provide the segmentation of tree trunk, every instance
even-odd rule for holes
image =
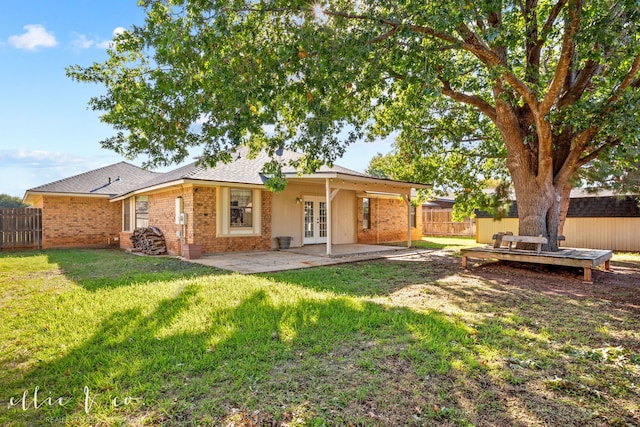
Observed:
[[[539,186],[535,179],[530,179],[522,180],[513,175],[516,194],[516,199],[518,211],[519,225],[518,234],[525,236],[542,236],[548,238],[548,244],[544,246],[544,250],[549,251],[558,251],[558,242],[560,210],[563,198],[562,195],[562,188],[556,188],[552,186],[549,188]],[[519,245],[520,248],[531,249],[536,248],[533,244],[525,245]]]
[[[554,163],[564,164],[564,159],[553,157],[553,134],[549,124],[543,120],[541,123],[535,121],[535,115],[527,109],[521,109],[519,114],[498,97],[494,96],[496,100],[497,124],[507,148],[507,164],[515,190],[519,222],[518,234],[522,236],[542,236],[547,238],[548,244],[543,246],[545,251],[557,251],[560,210],[562,194],[566,181],[554,183]],[[519,244],[518,248],[535,249],[535,244]],[[533,124],[537,124],[535,134],[526,134]],[[494,92],[501,94],[499,86]]]
[[[564,226],[568,212],[569,207],[570,203],[570,194],[573,187],[571,184],[567,183],[564,187],[562,194],[562,200],[560,210],[558,229],[558,235],[564,235]]]
[[[515,191],[519,223],[518,234],[522,236],[542,236],[548,238],[548,244],[544,246],[544,251],[558,251],[557,237],[561,197],[561,187],[558,194],[558,188],[553,185],[552,169],[549,169],[549,177],[538,177],[537,157],[526,150],[519,150],[515,153],[509,153],[507,165],[510,171]],[[528,249],[535,249],[535,244],[519,244],[517,248]]]

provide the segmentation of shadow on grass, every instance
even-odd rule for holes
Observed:
[[[52,249],[41,252],[46,255],[51,263],[57,264],[60,269],[66,277],[88,290],[93,291],[104,288],[114,288],[142,283],[167,281],[181,279],[195,278],[201,276],[230,274],[222,270],[183,261],[173,257],[160,257],[135,255],[112,249],[68,249]]]
[[[259,274],[258,276],[268,278],[274,281],[293,284],[318,291],[328,291],[338,294],[354,296],[385,296],[411,285],[426,284],[432,283],[454,274],[458,268],[458,260],[451,258],[434,259],[428,254],[421,254],[411,261],[383,260],[374,260],[308,269]]]
[[[277,421],[286,418],[293,408],[307,405],[310,417],[326,420],[331,424],[353,421],[366,412],[363,397],[356,399],[357,392],[372,399],[387,399],[395,386],[392,378],[382,368],[390,356],[424,375],[446,374],[454,363],[473,364],[474,357],[461,349],[469,342],[468,331],[438,313],[418,313],[405,309],[391,309],[368,302],[356,302],[348,298],[309,297],[279,302],[282,291],[272,286],[248,290],[238,305],[211,306],[208,285],[188,284],[173,297],[161,300],[150,312],[139,306],[116,311],[104,319],[87,341],[51,360],[41,361],[30,371],[3,386],[2,403],[12,398],[19,404],[0,410],[0,422],[15,425],[83,425],[87,423],[165,425],[217,425],[236,408],[262,411]],[[31,399],[37,386],[41,398],[52,397],[54,404],[35,408]],[[401,423],[410,418],[411,404],[393,411]],[[27,409],[23,411],[18,401],[23,392],[27,395]],[[63,406],[54,403],[60,396],[68,402]]]

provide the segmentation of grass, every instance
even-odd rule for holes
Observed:
[[[640,253],[620,252],[615,252],[612,257],[612,261],[623,262],[640,263]]]
[[[153,425],[522,425],[612,425],[638,422],[639,321],[637,310],[613,304],[511,287],[498,281],[461,273],[456,259],[440,256],[426,263],[378,261],[251,276],[232,274],[170,258],[139,257],[108,250],[52,250],[0,255],[0,425],[66,425],[70,426]],[[466,242],[436,241],[430,243],[453,252]]]

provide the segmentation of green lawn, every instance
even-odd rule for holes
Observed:
[[[498,283],[461,272],[453,256],[427,263],[378,261],[253,276],[232,274],[173,259],[135,256],[112,250],[54,250],[0,255],[0,425],[67,425],[71,426],[152,425],[454,425],[539,425],[561,423],[568,425],[623,425],[638,421],[639,324],[637,313],[593,300],[582,305],[565,296],[514,290]],[[437,248],[455,251],[462,243],[429,241]]]

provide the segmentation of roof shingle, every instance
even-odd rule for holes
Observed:
[[[158,175],[158,173],[145,170],[137,166],[124,162],[113,164],[40,186],[28,190],[26,192],[49,193],[93,194],[113,196],[129,191],[138,185]]]

